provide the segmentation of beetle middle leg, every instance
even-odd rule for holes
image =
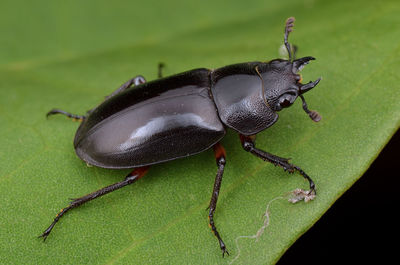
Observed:
[[[292,173],[295,171],[299,172],[309,183],[310,189],[309,194],[316,194],[316,190],[315,185],[312,179],[299,167],[290,163],[289,164],[289,159],[280,157],[274,155],[259,149],[255,148],[255,141],[256,135],[249,136],[245,136],[240,134],[240,139],[244,150],[264,160],[274,164],[281,167],[286,171]]]
[[[75,121],[83,121],[86,117],[84,115],[80,115],[74,114],[58,109],[51,109],[46,115],[46,117],[48,117],[55,114],[62,114]]]
[[[145,78],[143,76],[139,75],[129,80],[123,84],[111,94],[105,97],[105,101],[106,100],[116,95],[129,88],[133,85],[138,85],[146,82]],[[48,117],[55,114],[62,114],[74,120],[75,121],[82,121],[87,117],[84,115],[80,115],[74,114],[58,109],[51,109],[46,115],[46,117]],[[95,108],[88,111],[87,112],[89,115]]]
[[[222,180],[222,178],[226,161],[225,159],[226,155],[225,151],[223,147],[220,143],[214,144],[214,151],[218,168],[217,174],[215,180],[212,195],[209,206],[209,225],[212,231],[217,238],[219,242],[220,247],[222,251],[222,257],[225,253],[229,256],[229,253],[226,248],[226,246],[218,232],[214,222],[213,216],[215,211],[218,198]]]
[[[106,100],[120,93],[129,88],[133,85],[136,86],[142,84],[146,82],[146,80],[143,76],[139,75],[129,80],[123,84],[117,89],[112,93],[104,98],[106,99]]]
[[[101,189],[76,199],[72,199],[68,206],[60,210],[60,211],[56,216],[51,224],[39,237],[42,237],[45,242],[47,237],[53,229],[55,225],[64,214],[70,210],[79,206],[87,202],[121,188],[135,182],[146,174],[149,168],[148,166],[143,167],[137,168],[127,175],[124,180],[105,187]]]

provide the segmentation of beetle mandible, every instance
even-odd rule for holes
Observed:
[[[63,114],[81,122],[74,139],[74,146],[77,156],[88,164],[104,168],[118,169],[135,168],[123,180],[71,201],[69,205],[58,213],[51,224],[40,236],[46,239],[59,219],[68,211],[96,198],[133,183],[145,175],[150,165],[193,155],[213,147],[218,168],[209,206],[209,226],[218,240],[222,255],[229,254],[214,222],[214,215],[226,162],[225,151],[220,142],[229,127],[238,132],[244,150],[264,160],[279,166],[292,174],[295,170],[308,180],[310,188],[308,195],[315,195],[315,185],[311,178],[299,167],[290,163],[288,159],[279,157],[256,148],[255,142],[256,134],[266,129],[275,123],[278,118],[277,112],[292,105],[297,97],[301,97],[303,109],[314,122],[322,119],[317,112],[308,110],[303,94],[317,85],[321,79],[305,84],[300,83],[302,79],[298,72],[314,58],[310,56],[296,59],[288,40],[288,36],[294,25],[294,17],[286,19],[284,38],[284,43],[289,56],[288,60],[277,59],[267,62],[250,62],[231,65],[216,69],[196,69],[164,78],[160,78],[162,65],[159,65],[159,79],[147,83],[143,76],[136,76],[124,84],[110,95],[98,106],[88,111],[86,115],[76,115],[57,109],[50,110],[46,115]]]

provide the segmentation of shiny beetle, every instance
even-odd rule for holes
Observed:
[[[299,167],[290,163],[288,159],[279,157],[256,148],[255,143],[255,136],[275,123],[278,118],[277,112],[292,105],[298,96],[302,99],[304,110],[315,123],[321,119],[317,112],[308,110],[303,94],[317,85],[321,79],[305,84],[301,83],[302,78],[298,73],[313,57],[296,58],[288,41],[288,36],[294,25],[294,18],[288,18],[285,26],[284,43],[289,56],[288,60],[278,59],[267,62],[250,62],[231,65],[212,70],[203,68],[192,70],[161,79],[161,64],[159,68],[159,79],[147,83],[141,75],[128,81],[106,98],[104,102],[88,112],[85,116],[76,115],[57,109],[52,110],[46,115],[62,114],[82,122],[75,136],[74,143],[76,154],[89,165],[114,169],[135,168],[121,181],[71,201],[69,205],[58,213],[51,225],[40,236],[45,240],[57,222],[66,212],[91,200],[133,183],[145,175],[150,165],[193,155],[213,147],[218,168],[209,206],[209,224],[213,233],[217,237],[222,254],[229,254],[214,222],[214,214],[219,193],[226,160],[225,151],[220,142],[229,127],[238,132],[244,150],[264,160],[279,166],[291,173],[297,171],[308,180],[310,188],[307,192],[307,196],[315,196],[315,185],[311,178]]]

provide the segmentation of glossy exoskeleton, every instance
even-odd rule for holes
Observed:
[[[218,241],[223,255],[228,252],[214,222],[214,215],[225,165],[225,151],[220,142],[229,127],[238,132],[244,150],[264,160],[279,166],[292,173],[296,170],[309,181],[310,189],[308,195],[315,196],[315,185],[309,176],[299,167],[290,163],[288,159],[279,157],[256,148],[255,143],[255,136],[275,123],[278,118],[277,112],[292,105],[298,96],[303,100],[303,108],[313,121],[320,121],[318,112],[308,110],[303,94],[317,85],[320,79],[306,84],[301,84],[301,77],[298,73],[313,57],[294,59],[292,48],[288,41],[288,36],[292,29],[295,18],[290,18],[286,21],[284,42],[289,56],[289,60],[277,59],[267,62],[250,62],[231,65],[216,69],[197,69],[148,82],[140,75],[128,81],[106,98],[104,102],[83,116],[73,114],[57,109],[51,110],[47,115],[60,113],[82,122],[75,136],[74,145],[77,155],[88,164],[104,168],[120,169],[127,168],[135,169],[121,181],[79,198],[72,200],[69,205],[61,210],[52,223],[41,236],[46,239],[57,222],[67,211],[93,199],[130,184],[144,176],[150,165],[193,155],[213,147],[218,168],[209,208],[209,224]],[[161,77],[161,65],[158,76]]]

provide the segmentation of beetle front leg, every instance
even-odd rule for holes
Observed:
[[[229,256],[229,253],[226,248],[226,246],[218,232],[214,222],[213,216],[215,211],[218,198],[222,180],[224,169],[226,162],[225,158],[226,154],[223,146],[218,142],[214,147],[214,151],[218,168],[218,171],[215,180],[212,195],[209,206],[209,225],[212,231],[217,238],[219,242],[220,248],[222,251],[222,257],[225,253]]]
[[[314,183],[312,179],[299,167],[290,163],[289,164],[289,159],[279,157],[264,151],[256,148],[255,143],[256,135],[249,136],[245,136],[240,134],[240,139],[244,150],[264,160],[274,164],[275,166],[279,166],[290,173],[292,173],[295,171],[299,172],[309,183],[310,188],[309,195],[316,195],[316,188]]]

